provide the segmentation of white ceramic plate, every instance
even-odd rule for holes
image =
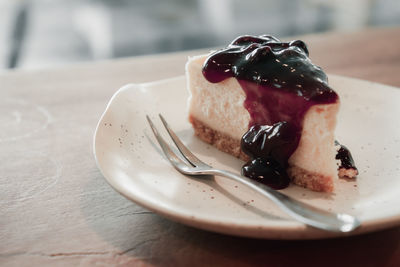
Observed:
[[[129,199],[146,208],[175,221],[196,227],[217,232],[248,237],[282,239],[310,239],[334,237],[344,235],[314,229],[292,220],[268,200],[245,187],[222,177],[215,177],[204,180],[185,176],[177,172],[163,157],[144,116],[148,113],[160,130],[164,130],[156,114],[162,113],[172,127],[187,145],[204,161],[216,167],[239,172],[243,162],[217,150],[194,137],[192,129],[187,119],[187,93],[184,76],[172,79],[137,85],[131,84],[123,87],[113,96],[99,122],[94,139],[94,149],[98,167],[112,187]],[[339,180],[335,194],[316,193],[293,185],[282,192],[315,206],[336,212],[346,212],[357,216],[363,224],[357,231],[345,235],[364,233],[390,227],[400,223],[400,89],[364,81],[331,75],[330,82],[340,95],[342,102],[337,131],[337,139],[350,148],[360,172],[356,181]]]

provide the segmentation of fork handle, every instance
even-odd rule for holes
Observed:
[[[211,169],[208,174],[223,176],[229,178],[247,186],[258,192],[271,200],[290,216],[307,225],[317,228],[330,231],[339,232],[349,232],[360,226],[360,222],[356,217],[342,213],[334,213],[323,210],[301,202],[279,192],[263,184],[240,175],[224,170]]]

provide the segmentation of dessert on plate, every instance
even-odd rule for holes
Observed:
[[[240,36],[225,48],[206,55],[191,57],[186,66],[187,83],[190,94],[189,101],[189,119],[198,137],[221,150],[247,161],[242,170],[242,174],[278,189],[287,187],[290,181],[296,184],[315,191],[333,192],[335,181],[338,176],[352,178],[358,173],[349,151],[335,140],[334,134],[340,102],[339,95],[329,87],[326,74],[310,61],[306,44],[299,40],[284,42],[272,36],[262,35],[260,36]]]

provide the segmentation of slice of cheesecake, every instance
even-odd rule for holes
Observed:
[[[189,104],[189,119],[198,137],[224,151],[249,162],[242,169],[243,174],[277,188],[285,188],[289,181],[315,191],[333,192],[335,180],[338,176],[338,164],[334,133],[339,105],[339,96],[327,85],[327,78],[320,68],[312,64],[308,57],[308,52],[304,43],[300,41],[284,43],[271,36],[242,36],[233,41],[228,47],[206,56],[198,56],[190,58],[186,66],[187,84],[190,93]]]

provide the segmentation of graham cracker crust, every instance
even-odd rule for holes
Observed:
[[[287,170],[287,174],[291,179],[294,184],[319,192],[328,192],[330,193],[334,191],[334,185],[333,178],[316,173],[311,172],[297,166],[290,166]]]
[[[222,151],[228,153],[245,161],[249,161],[249,157],[241,151],[240,146],[240,140],[233,139],[233,138],[225,134],[219,132],[209,127],[205,124],[192,116],[189,116],[189,121],[193,126],[195,133],[195,135],[205,142],[210,144]],[[323,192],[333,192],[334,188],[333,178],[310,172],[303,169],[297,166],[290,166],[287,170],[287,174],[291,179],[294,184],[310,189],[314,191]]]
[[[355,178],[358,174],[358,170],[353,168],[348,169],[344,168],[339,168],[339,172],[338,174],[340,178],[347,178],[351,179]]]
[[[245,161],[249,161],[249,157],[241,151],[240,146],[240,140],[235,139],[227,135],[217,131],[207,126],[207,125],[190,115],[189,118],[190,123],[192,124],[194,129],[195,135],[205,142],[210,144],[222,151],[232,155]]]

